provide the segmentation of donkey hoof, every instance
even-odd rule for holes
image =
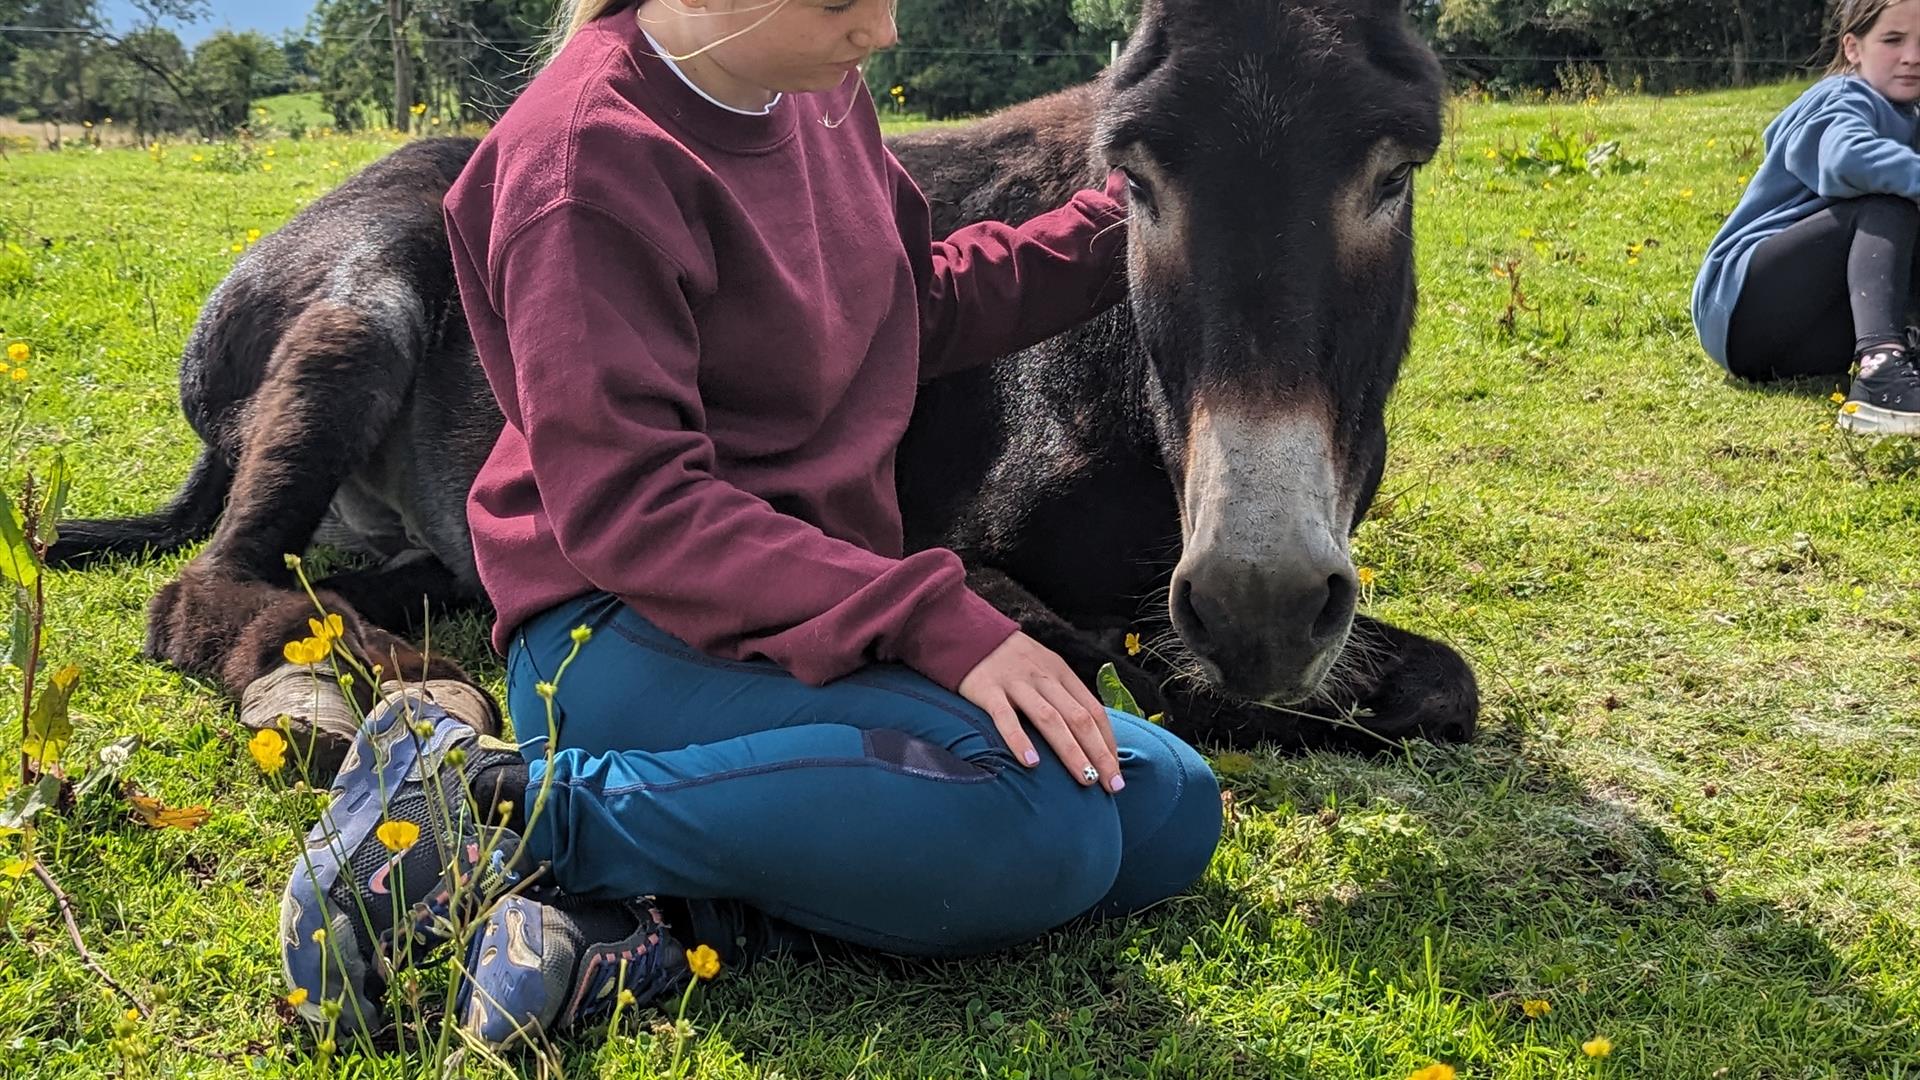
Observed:
[[[453,717],[465,723],[483,735],[499,737],[501,729],[500,713],[491,697],[478,687],[457,679],[430,678],[418,683],[403,683],[389,679],[380,685],[383,698],[410,691],[419,691],[428,700],[438,705]]]
[[[338,682],[338,674],[330,661],[309,665],[284,663],[248,685],[241,696],[239,722],[250,731],[275,730],[288,740],[292,761],[308,781],[317,786],[330,784],[357,732],[359,718]]]

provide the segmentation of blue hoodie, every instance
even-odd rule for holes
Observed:
[[[1818,81],[1771,122],[1765,133],[1766,155],[1741,200],[1711,244],[1695,285],[1692,313],[1703,348],[1724,367],[1729,323],[1743,284],[1752,252],[1760,243],[1840,200],[1872,194],[1894,194],[1920,201],[1920,155],[1914,148],[1920,108],[1894,105],[1858,76],[1842,75]]]

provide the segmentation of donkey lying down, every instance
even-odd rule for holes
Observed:
[[[1479,698],[1469,666],[1445,645],[1360,615],[1348,538],[1376,494],[1386,454],[1384,407],[1408,344],[1414,308],[1412,172],[1438,145],[1442,83],[1433,55],[1407,27],[1397,0],[1148,0],[1128,49],[1103,79],[961,127],[922,130],[890,144],[933,202],[940,231],[980,219],[1019,220],[1054,206],[1116,165],[1131,178],[1127,305],[1031,350],[925,386],[897,464],[909,547],[950,546],[968,561],[974,587],[1087,676],[1113,661],[1140,702],[1189,738],[1327,743],[1371,735],[1465,739],[1474,732]],[[151,604],[148,653],[221,679],[254,724],[302,707],[280,647],[304,634],[312,604],[293,585],[285,556],[320,541],[370,556],[368,567],[320,581],[321,596],[344,617],[348,649],[397,679],[434,679],[472,723],[493,728],[496,711],[450,660],[425,657],[402,638],[425,607],[480,603],[463,499],[502,422],[474,357],[453,279],[439,202],[476,145],[466,139],[410,143],[317,201],[247,254],[210,298],[183,352],[182,406],[206,446],[173,503],[149,516],[73,523],[52,555],[63,564],[213,540]],[[323,761],[350,734],[343,702],[321,721]]]

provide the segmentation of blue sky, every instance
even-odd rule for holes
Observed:
[[[296,30],[304,26],[313,6],[313,0],[210,0],[207,4],[211,17],[198,23],[173,27],[189,47],[217,29],[256,30],[276,39],[286,30]],[[133,7],[124,0],[104,0],[100,9],[110,22],[123,30],[133,24],[135,16]]]

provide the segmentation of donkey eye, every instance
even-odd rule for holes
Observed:
[[[1401,164],[1383,177],[1379,185],[1376,208],[1380,208],[1404,195],[1409,188],[1416,165],[1410,161]]]
[[[1125,176],[1131,198],[1151,215],[1155,214],[1157,210],[1152,191],[1143,180],[1130,170],[1122,168],[1122,172]]]

